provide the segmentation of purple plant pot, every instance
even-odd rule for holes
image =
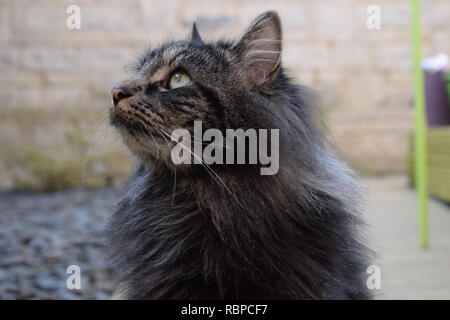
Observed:
[[[446,84],[442,72],[437,72],[433,73],[425,72],[425,85],[426,105],[428,126],[431,127],[450,125],[450,108],[449,97],[447,91]]]

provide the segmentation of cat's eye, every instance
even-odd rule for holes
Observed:
[[[188,74],[182,71],[175,71],[177,72],[173,73],[170,79],[169,83],[169,87],[170,89],[174,89],[185,86],[191,82],[192,80]]]

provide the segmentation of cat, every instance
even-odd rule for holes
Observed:
[[[282,33],[279,15],[273,10],[257,16],[240,40],[207,42],[202,39],[194,23],[189,40],[170,42],[145,52],[136,64],[134,75],[113,89],[113,106],[110,110],[110,120],[137,161],[135,172],[125,188],[107,229],[111,260],[122,296],[128,299],[370,299],[374,297],[366,284],[366,271],[372,256],[363,238],[366,227],[361,216],[361,198],[358,183],[352,170],[332,153],[322,133],[317,117],[316,100],[311,90],[293,83],[281,65]],[[176,142],[171,139],[171,132],[178,128],[192,130],[193,122],[201,120],[204,129],[249,128],[279,128],[279,171],[273,175],[261,175],[257,165],[218,165],[174,164],[171,159],[171,151]]]

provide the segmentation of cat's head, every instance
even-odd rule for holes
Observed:
[[[174,144],[170,139],[171,133],[176,129],[186,129],[192,132],[195,121],[202,121],[203,129],[214,128],[221,130],[243,128],[276,128],[277,89],[281,86],[279,82],[281,65],[281,28],[279,16],[275,11],[269,11],[258,16],[239,40],[234,42],[227,41],[203,42],[194,23],[190,40],[171,42],[146,52],[139,60],[133,76],[116,86],[112,91],[114,105],[110,110],[111,123],[118,128],[124,141],[133,152],[144,161],[162,161],[170,162],[170,151]]]

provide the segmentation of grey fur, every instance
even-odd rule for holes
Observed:
[[[117,280],[126,298],[137,299],[368,299],[372,296],[366,285],[366,269],[370,263],[369,252],[362,239],[364,227],[361,217],[359,188],[351,169],[333,155],[319,128],[315,99],[310,90],[293,84],[282,69],[280,57],[266,54],[281,42],[281,29],[278,15],[272,11],[258,17],[240,41],[204,43],[186,41],[172,42],[145,53],[137,64],[135,76],[120,85],[129,96],[111,110],[111,121],[119,130],[125,142],[138,159],[137,170],[130,180],[108,228],[112,264],[116,269]],[[275,176],[259,176],[258,165],[174,166],[170,159],[171,142],[165,134],[177,128],[192,129],[193,120],[202,120],[205,128],[280,128],[280,170]],[[164,83],[173,71],[180,69],[187,71],[194,81],[185,87],[168,91]],[[253,62],[260,52],[259,58],[268,58],[267,63]],[[262,40],[257,34],[271,35],[273,39]],[[259,31],[261,25],[272,30]],[[248,55],[256,47],[258,52]]]

